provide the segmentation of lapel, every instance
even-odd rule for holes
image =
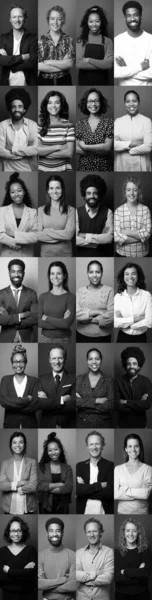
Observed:
[[[14,462],[13,456],[8,462],[8,476],[10,480],[13,480]],[[24,476],[26,472],[28,464],[29,464],[29,460],[28,458],[24,456],[23,467],[22,465],[21,479],[24,479]]]
[[[92,390],[89,377],[89,374],[86,374],[86,378],[85,383],[84,381],[86,387],[90,389],[89,390],[93,393],[93,392],[97,392],[100,387],[101,383],[102,373],[101,373],[100,377],[96,385],[93,389],[94,390]]]
[[[12,229],[13,231],[15,230],[16,232],[17,228],[17,225],[16,220],[14,214],[13,207],[12,209],[12,204],[6,207],[5,220],[6,218],[6,228],[8,227]]]
[[[55,394],[58,396],[58,394],[61,394],[61,391],[64,384],[65,386],[68,378],[68,374],[65,370],[64,372],[61,380],[57,391],[56,391],[54,379],[52,371],[51,373],[51,377],[53,389]]]
[[[8,296],[8,301],[10,305],[13,310],[12,311],[13,313],[17,313],[18,312],[14,296],[10,287],[11,286],[9,286],[6,291]]]

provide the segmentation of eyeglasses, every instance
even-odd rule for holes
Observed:
[[[17,534],[15,533],[19,534],[22,533],[20,529],[16,530],[12,529],[10,529],[10,533],[13,534]]]
[[[13,363],[11,363],[15,366],[18,365],[22,365],[26,362],[23,360],[19,360],[21,361],[13,361]]]
[[[89,101],[88,99],[87,103],[90,104],[100,104],[100,101],[98,100],[93,100]]]

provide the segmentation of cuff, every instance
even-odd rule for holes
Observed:
[[[85,238],[87,242],[91,242],[92,240],[92,234],[88,233],[87,232]]]

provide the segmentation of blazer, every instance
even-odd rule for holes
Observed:
[[[1,245],[0,256],[14,256],[16,257],[18,253],[20,257],[21,256],[33,256],[34,252],[34,245],[37,241],[38,220],[37,213],[36,209],[24,205],[24,208],[21,220],[18,227],[14,214],[12,204],[11,205],[0,207],[0,243]],[[16,244],[22,245],[20,249],[15,249]],[[14,237],[10,237],[12,233]]]
[[[21,480],[25,482],[22,489],[26,495],[27,512],[37,512],[37,500],[36,496],[37,480],[37,473],[36,460],[29,458],[25,456],[21,475]],[[3,511],[9,513],[10,511],[12,496],[11,489],[11,485],[13,481],[13,477],[14,461],[13,457],[2,461],[0,472],[0,491],[2,491],[1,508],[2,506]]]
[[[15,72],[23,70],[27,85],[36,85],[37,79],[36,69],[37,61],[37,40],[36,35],[31,34],[24,28],[24,33],[21,40],[20,49],[20,55],[13,55],[13,30],[3,34],[0,37],[0,48],[2,48],[7,52],[7,56],[0,56],[0,66],[2,70],[0,83],[3,85],[9,85],[9,75],[10,71]],[[29,58],[25,60],[21,59],[23,54],[30,54]]]
[[[9,286],[0,290],[0,309],[2,307],[6,309],[6,314],[1,314],[1,309],[0,312],[0,323],[1,327],[0,338],[0,342],[13,342],[15,337],[16,331],[18,330],[21,337],[21,341],[28,342],[37,342],[37,327],[33,327],[37,325],[37,297],[36,292],[32,289],[24,286],[21,292],[19,302],[17,307],[15,301],[15,300],[12,292],[10,286]],[[25,312],[26,310],[29,313],[24,320],[23,318],[19,323],[19,313]]]
[[[40,421],[39,428],[51,427],[55,427],[58,425],[61,427],[70,428],[75,427],[75,378],[74,374],[68,373],[65,369],[57,391],[56,390],[53,376],[51,372],[41,376],[39,383],[39,390],[43,391],[47,394],[47,399],[43,398],[38,398],[38,409],[42,410]],[[64,404],[60,404],[60,397],[70,393],[71,399]]]
[[[37,394],[38,382],[36,378],[31,376],[27,376],[27,384],[24,392],[23,397],[18,397],[15,389],[13,379],[14,375],[7,375],[2,378],[0,386],[0,405],[5,409],[4,422],[3,428],[37,428],[37,421],[36,417],[37,405]],[[28,395],[32,395],[32,400],[28,399]]]
[[[114,466],[112,462],[106,459],[101,458],[98,463],[98,482],[96,483],[90,484],[90,459],[84,461],[77,464],[76,469],[76,477],[82,477],[84,481],[84,484],[77,483],[76,491],[77,495],[76,512],[79,514],[83,514],[85,511],[86,503],[88,499],[97,500],[101,501],[106,514],[112,514],[114,511],[114,493],[113,488],[114,470]],[[100,483],[107,481],[107,488],[102,488]]]
[[[49,485],[52,481],[52,476],[49,462],[45,466],[45,470],[46,471],[42,472],[39,465],[38,474],[38,495],[39,501],[43,509],[50,510],[52,503],[52,494],[49,489]],[[63,463],[61,463],[61,482],[65,484],[61,489],[60,495],[63,496],[62,501],[62,509],[65,505],[65,509],[70,502],[73,485],[73,475],[71,466]]]

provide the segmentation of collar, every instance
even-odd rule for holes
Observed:
[[[67,35],[61,30],[60,32],[60,36],[58,42],[58,44],[60,40],[63,36]],[[54,41],[51,35],[50,31],[49,30],[46,35],[47,35],[50,40],[50,37],[52,41],[54,44]]]
[[[23,125],[21,126],[26,126],[27,128],[28,124],[28,119],[25,117],[23,117]],[[8,120],[8,124],[14,129],[15,129],[12,121],[12,118],[9,118]]]
[[[102,543],[100,542],[97,548],[97,552],[96,553],[100,550],[102,549]],[[90,549],[90,545],[88,544],[87,544],[84,549],[85,551]]]
[[[142,290],[141,289],[137,287],[137,289],[135,293],[134,295],[133,293],[133,296],[140,295],[140,293]],[[123,295],[127,295],[128,296],[129,295],[126,289],[123,291]]]
[[[60,378],[60,382],[63,376],[64,371],[57,373],[53,371],[52,372],[53,377],[55,380],[55,378],[58,374]]]
[[[22,284],[19,288],[15,288],[11,283],[10,288],[12,292],[17,292],[15,291],[20,292],[21,292],[23,288],[23,286]]]
[[[85,205],[85,209],[88,215],[89,214],[93,214],[94,216],[97,215],[98,211],[99,211],[99,207],[98,207],[95,209],[93,209],[87,205],[87,202]]]

